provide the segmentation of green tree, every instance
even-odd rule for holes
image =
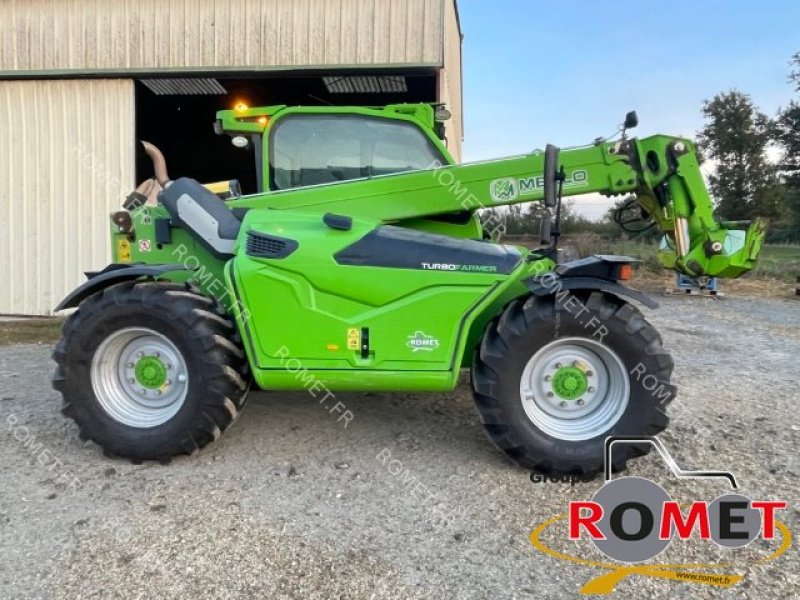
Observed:
[[[773,126],[767,116],[757,110],[748,95],[733,90],[719,95],[704,103],[703,113],[707,121],[700,135],[700,141],[705,157],[714,161],[716,168],[714,173],[709,176],[710,188],[717,201],[717,213],[723,218],[729,220],[747,220],[759,217],[778,219],[782,213],[779,182],[776,167],[766,160],[766,150],[771,140]]]
[[[785,204],[788,214],[786,218],[783,238],[787,241],[795,241],[800,240],[800,103],[796,100],[792,100],[787,107],[779,112],[775,125],[775,137],[782,151],[782,156],[779,166],[779,170],[784,189]],[[794,92],[800,92],[800,51],[792,57],[790,62],[791,70],[789,79],[794,85]]]

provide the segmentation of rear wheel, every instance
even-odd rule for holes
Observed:
[[[247,389],[247,365],[233,324],[219,309],[215,301],[184,285],[149,282],[126,282],[108,288],[85,300],[65,323],[54,355],[57,365],[53,383],[64,399],[62,412],[79,424],[81,438],[97,442],[107,454],[126,457],[135,461],[150,460],[168,461],[174,455],[192,453],[215,439],[231,425],[244,405]]]
[[[604,439],[611,435],[655,435],[668,425],[665,406],[674,397],[675,389],[669,382],[674,362],[663,349],[661,337],[637,309],[614,296],[598,292],[585,292],[575,297],[579,301],[558,302],[555,297],[532,297],[510,304],[498,321],[488,327],[474,361],[472,377],[476,405],[490,439],[520,465],[547,473],[592,476],[603,470]],[[613,469],[624,470],[628,458],[646,453],[650,445],[624,445],[615,450]]]

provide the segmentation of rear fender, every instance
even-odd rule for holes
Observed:
[[[153,279],[164,275],[169,272],[190,270],[182,264],[151,265],[110,264],[101,271],[97,272],[87,272],[86,275],[88,280],[65,297],[55,309],[57,311],[77,307],[83,300],[100,291],[117,283],[145,278]]]

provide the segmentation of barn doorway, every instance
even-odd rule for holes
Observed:
[[[170,176],[174,178],[186,176],[205,182],[238,179],[245,194],[258,192],[254,148],[240,149],[233,146],[228,136],[219,136],[214,133],[213,125],[217,111],[232,108],[240,101],[250,106],[281,105],[348,105],[381,106],[393,102],[436,102],[436,76],[432,73],[354,74],[329,73],[314,76],[206,77],[141,79],[135,82],[135,123],[136,139],[148,141],[160,148],[165,155]],[[140,182],[152,176],[151,162],[137,142],[136,159],[136,182]]]

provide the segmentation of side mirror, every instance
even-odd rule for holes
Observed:
[[[559,157],[559,148],[551,144],[547,144],[545,149],[544,160],[544,171],[543,175],[544,187],[544,204],[546,208],[550,208],[555,207],[557,203],[556,192],[556,179],[557,165]]]
[[[625,120],[623,126],[624,129],[630,129],[634,128],[638,126],[638,117],[636,111],[631,111],[626,114]]]
[[[551,213],[549,209],[545,209],[543,212],[540,224],[540,245],[545,246],[549,246],[552,244],[551,225]]]

